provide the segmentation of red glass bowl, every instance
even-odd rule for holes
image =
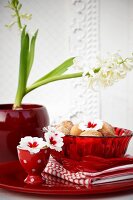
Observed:
[[[104,159],[101,161],[104,162],[106,158],[119,158],[124,156],[126,152],[129,142],[132,136],[132,131],[125,129],[115,127],[115,132],[117,136],[113,137],[112,136],[104,137],[84,136],[72,136],[68,135],[64,137],[63,142],[64,140],[64,144],[62,152],[59,152],[52,150],[51,151],[52,156],[66,168],[67,165],[69,165],[69,161],[71,161],[71,165],[75,166],[80,164],[81,166],[81,161],[86,161],[90,159],[92,159],[97,162],[94,163],[94,169],[96,164],[100,162],[99,157]],[[77,163],[72,162],[73,161],[78,161]],[[88,162],[86,162],[87,166]],[[70,166],[69,169],[70,171]]]

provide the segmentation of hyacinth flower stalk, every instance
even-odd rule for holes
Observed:
[[[64,74],[73,64],[74,57],[69,58],[60,65],[51,71],[40,78],[31,85],[27,86],[28,79],[33,65],[35,52],[35,48],[38,31],[36,31],[34,35],[31,38],[30,35],[26,30],[26,26],[22,26],[22,19],[30,19],[32,15],[26,14],[22,14],[20,13],[22,6],[22,4],[18,1],[20,0],[11,0],[6,7],[10,8],[13,12],[12,16],[13,16],[14,21],[7,25],[5,26],[10,27],[17,23],[19,29],[21,33],[21,43],[20,56],[19,75],[18,86],[15,101],[13,107],[15,109],[21,108],[21,104],[24,97],[27,94],[31,91],[43,85],[47,84],[51,82],[60,80],[73,78],[82,77],[83,73],[83,72],[74,73],[68,74]]]
[[[72,57],[68,59],[48,73],[44,75],[33,83],[34,84],[29,85],[27,84],[30,73],[32,69],[33,64],[35,55],[35,51],[36,41],[38,33],[38,29],[33,36],[29,36],[31,35],[26,31],[26,26],[22,24],[22,20],[25,19],[31,19],[31,14],[26,14],[28,13],[22,14],[21,12],[22,4],[18,1],[20,0],[10,0],[7,5],[6,7],[7,7],[13,11],[13,12],[12,16],[14,21],[7,25],[5,26],[10,27],[11,27],[15,24],[17,24],[20,31],[21,36],[20,53],[19,76],[18,82],[18,86],[14,103],[13,108],[13,109],[17,109],[21,108],[22,101],[25,95],[26,95],[33,90],[43,85],[45,85],[52,82],[67,79],[78,78],[80,77],[87,78],[90,87],[91,86],[95,84],[93,83],[100,84],[98,83],[103,83],[103,85],[110,85],[120,79],[125,77],[125,76],[129,70],[133,68],[133,58],[126,58],[124,61],[119,55],[118,59],[114,59],[107,61],[101,61],[98,63],[93,67],[85,69],[82,63],[78,63],[76,58]],[[68,73],[67,71],[71,66],[75,66],[75,64],[77,68],[80,64],[80,71],[75,73]],[[121,61],[117,60],[121,59]],[[128,62],[130,61],[131,63]]]

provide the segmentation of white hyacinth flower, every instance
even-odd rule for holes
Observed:
[[[133,56],[128,58],[124,59],[118,54],[111,54],[113,55],[109,55],[107,59],[105,59],[97,58],[97,60],[95,66],[88,67],[88,69],[87,70],[86,65],[81,64],[81,59],[78,65],[78,62],[79,58],[78,58],[77,62],[75,57],[75,66],[77,63],[77,66],[81,65],[84,72],[83,75],[83,80],[87,80],[88,82],[89,87],[93,88],[93,89],[99,86],[105,87],[113,85],[113,84],[121,79],[125,78],[125,77],[129,71],[133,69]],[[90,66],[90,64],[87,65]],[[98,69],[100,70],[95,70]]]

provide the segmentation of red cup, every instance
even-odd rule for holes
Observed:
[[[31,153],[27,150],[22,149],[20,146],[17,146],[17,149],[19,160],[23,168],[27,173],[28,175],[24,181],[25,183],[30,184],[39,184],[43,182],[44,181],[41,175],[42,172],[46,166],[48,162],[50,154],[50,149],[48,148],[43,148],[37,153]]]

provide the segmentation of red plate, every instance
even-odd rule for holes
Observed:
[[[116,192],[133,190],[133,180],[121,181],[110,184],[104,184],[96,186],[89,186],[89,188],[71,183],[63,180],[55,177],[54,176],[46,175],[46,179],[44,183],[40,185],[34,186],[25,184],[23,181],[26,176],[25,172],[24,172],[19,163],[18,161],[10,163],[0,164],[0,188],[2,188],[14,191],[26,193],[42,194],[55,195],[82,195],[84,194],[95,195],[107,193],[112,193]]]

